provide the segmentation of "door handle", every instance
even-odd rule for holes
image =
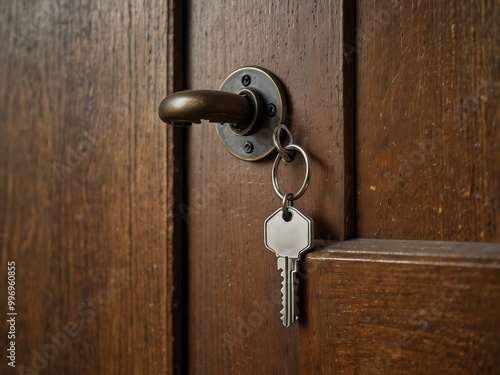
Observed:
[[[201,120],[207,120],[210,122],[227,123],[237,135],[244,135],[250,133],[256,124],[262,118],[262,100],[259,94],[253,90],[249,89],[242,89],[236,94],[224,91],[210,90],[191,90],[176,92],[166,97],[160,104],[158,112],[161,119],[165,122],[175,126],[188,127],[193,123],[201,124]]]
[[[176,92],[163,99],[158,108],[158,113],[161,120],[175,126],[190,127],[192,123],[199,123],[203,120],[219,123],[217,130],[220,139],[229,152],[242,160],[253,161],[259,160],[271,154],[274,149],[272,136],[274,128],[285,121],[287,105],[285,92],[279,80],[271,73],[265,69],[254,67],[245,67],[237,70],[229,75],[218,90],[191,90]]]

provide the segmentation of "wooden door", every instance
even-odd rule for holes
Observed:
[[[165,94],[181,88],[182,76],[177,56],[180,44],[175,30],[182,30],[178,10],[171,1],[97,2],[89,1],[44,0],[40,1],[1,1],[0,6],[0,262],[1,349],[0,374],[159,374],[172,372],[174,359],[182,352],[181,335],[173,342],[173,334],[178,328],[173,324],[178,310],[170,301],[177,292],[173,288],[178,258],[173,256],[176,242],[181,233],[172,213],[176,205],[178,177],[176,134],[162,124],[156,113],[157,105]],[[7,315],[8,278],[15,268],[15,317]],[[6,358],[12,351],[15,347],[15,359]],[[6,322],[14,317],[15,325]]]
[[[317,220],[317,247],[303,262],[300,307],[303,313],[298,323],[285,330],[279,321],[280,281],[274,255],[263,248],[263,220],[280,205],[271,184],[271,160],[249,164],[233,158],[220,144],[212,125],[193,126],[187,134],[188,264],[188,357],[190,373],[308,374],[491,373],[499,372],[500,302],[499,238],[500,196],[498,109],[499,7],[490,1],[420,2],[380,1],[375,3],[361,0],[356,4],[339,1],[271,2],[190,1],[187,11],[187,89],[217,89],[225,77],[236,68],[256,64],[274,72],[287,88],[291,105],[290,128],[296,141],[306,148],[312,157],[312,177],[310,189],[296,204]],[[287,189],[294,190],[301,181],[303,171],[299,163],[282,168]]]
[[[1,55],[0,216],[1,305],[7,314],[8,261],[16,263],[16,369],[2,361],[0,373],[51,374],[156,374],[167,373],[220,374],[301,374],[499,373],[499,229],[498,104],[499,6],[486,0],[445,2],[357,1],[234,2],[222,1],[95,3],[45,0],[41,2],[4,2],[0,4]],[[263,220],[281,204],[271,185],[271,160],[245,164],[225,151],[211,125],[203,124],[181,133],[159,123],[155,108],[166,93],[182,89],[216,89],[231,71],[252,64],[272,70],[286,86],[290,103],[289,126],[296,140],[312,156],[312,186],[296,204],[316,220],[317,248],[305,258],[301,274],[301,320],[286,330],[279,319],[280,281],[275,258],[263,245]],[[284,190],[295,190],[302,180],[303,166],[299,161],[280,170]],[[10,325],[5,321],[0,346],[8,351]]]

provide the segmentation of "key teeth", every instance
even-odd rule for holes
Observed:
[[[293,272],[293,282],[295,285],[295,310],[294,308],[295,313],[294,316],[288,324],[287,325],[285,314],[285,306],[282,305],[282,308],[280,312],[283,325],[287,328],[294,322],[298,320],[300,311],[298,305],[299,298],[298,295],[298,291],[299,281],[297,277],[296,272]],[[286,293],[285,278],[286,277],[282,276],[282,289],[281,287],[282,300],[284,300],[285,294]]]
[[[286,277],[285,273],[290,272],[291,283],[294,287],[293,289],[295,294],[293,296],[293,308],[291,312],[293,315],[287,318],[286,311],[288,307],[284,304],[282,304],[282,308],[280,312],[282,322],[284,327],[288,327],[292,325],[299,317],[298,299],[298,294],[299,280],[295,269],[297,264],[291,267],[288,265],[289,259],[278,257],[278,270],[281,270],[282,284],[281,290],[282,298],[283,303],[286,299],[285,297],[289,291],[287,289],[286,281],[287,277]]]
[[[285,315],[286,306],[282,304],[282,308],[280,312],[281,316],[281,320],[284,327],[287,328],[291,326],[294,321],[295,323],[296,317],[290,318],[288,322],[286,319],[286,313]],[[286,293],[285,277],[283,277],[282,284],[281,292],[282,296],[282,299],[283,301]]]
[[[282,303],[282,308],[280,312],[282,322],[285,327],[288,327],[287,324],[286,320],[285,313],[286,306]],[[281,292],[282,296],[282,301],[286,300],[285,299],[286,292],[285,277],[283,276]]]

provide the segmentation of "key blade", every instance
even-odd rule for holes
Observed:
[[[281,318],[283,325],[287,328],[296,321],[297,315],[296,279],[296,259],[284,257],[278,257],[277,265],[279,270],[281,270],[282,282],[282,286],[281,290],[282,294],[282,303]]]

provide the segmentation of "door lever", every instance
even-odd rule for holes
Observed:
[[[189,126],[193,123],[200,123],[202,119],[208,120],[210,122],[217,122],[242,123],[250,117],[250,113],[255,110],[249,100],[246,96],[221,91],[211,90],[188,90],[174,93],[165,98],[160,104],[158,112],[160,117],[164,122],[169,123],[175,126]]]
[[[235,156],[246,161],[260,160],[273,152],[274,146],[272,134],[275,127],[284,122],[287,108],[285,92],[279,80],[271,73],[261,68],[253,67],[245,67],[237,70],[227,77],[219,90],[191,90],[176,92],[163,99],[159,106],[158,113],[162,121],[175,126],[190,127],[192,123],[199,123],[203,120],[219,123],[217,130],[219,137],[228,151]]]
[[[193,123],[201,124],[201,120],[207,120],[211,122],[227,123],[237,135],[242,135],[249,134],[255,126],[257,122],[261,120],[263,112],[263,105],[260,94],[251,89],[242,89],[236,94],[229,92],[213,90],[190,90],[177,92],[168,96],[161,102],[158,110],[160,118],[165,122],[175,126],[188,127]]]

